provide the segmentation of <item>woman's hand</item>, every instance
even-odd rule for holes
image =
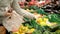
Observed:
[[[5,12],[5,16],[11,16],[12,15],[12,11],[14,10],[10,9]]]
[[[6,16],[11,16],[13,14],[11,13],[6,12],[5,15]]]

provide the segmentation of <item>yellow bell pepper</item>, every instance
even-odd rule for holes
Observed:
[[[40,25],[42,26],[46,26],[46,23],[45,22],[41,22]]]
[[[28,33],[32,33],[36,30],[33,28],[31,29],[30,29],[26,32]]]
[[[33,28],[31,29],[30,30],[31,33],[35,31],[35,29]]]
[[[46,26],[48,24],[46,22],[49,20],[46,18],[39,18],[35,21],[42,26]]]
[[[23,27],[19,29],[19,32],[22,33],[27,31],[28,29],[28,27]]]
[[[43,19],[41,18],[39,18],[36,20],[38,23],[43,22]]]
[[[28,27],[21,25],[20,29],[19,27],[19,32],[22,33],[26,33],[24,32],[28,31]]]
[[[11,34],[21,34],[18,32],[14,32]]]

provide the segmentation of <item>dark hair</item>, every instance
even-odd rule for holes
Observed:
[[[25,7],[27,4],[28,3],[24,3]]]
[[[25,1],[30,2],[32,0],[27,0]]]
[[[56,4],[56,1],[60,1],[58,0],[51,0],[52,3]]]

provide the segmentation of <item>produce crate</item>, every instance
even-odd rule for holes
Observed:
[[[6,30],[4,26],[0,26],[0,34],[6,34]]]

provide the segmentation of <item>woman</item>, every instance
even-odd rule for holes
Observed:
[[[21,9],[18,3],[18,0],[0,0],[0,22],[1,20],[0,24],[1,22],[8,31],[13,31],[13,32],[18,30],[18,29],[22,22],[23,23],[24,22],[23,18],[25,17],[30,19],[34,19],[35,18],[34,15],[28,12],[23,9]],[[15,11],[10,11],[10,12],[8,11],[12,9],[11,8]],[[13,22],[14,22],[14,23],[13,24]]]

